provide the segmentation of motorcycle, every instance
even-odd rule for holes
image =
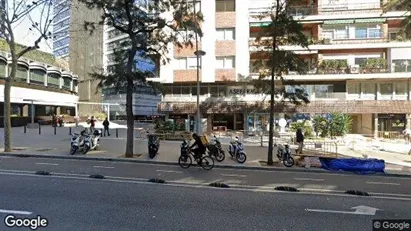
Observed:
[[[204,170],[211,170],[214,166],[214,161],[210,156],[204,155],[200,157],[196,156],[194,156],[193,152],[190,150],[189,143],[185,138],[180,146],[180,156],[178,160],[179,166],[185,169],[188,168],[192,165],[193,158]],[[182,134],[181,137],[183,137],[184,138]]]
[[[235,138],[235,141],[231,141],[230,144],[228,151],[232,158],[236,158],[237,162],[242,164],[243,163],[246,161],[246,153],[244,149],[243,143],[239,141],[239,137],[237,135]]]
[[[222,147],[221,143],[215,135],[214,134],[214,138],[213,143],[212,143],[207,146],[208,151],[208,155],[211,157],[213,157],[213,155],[218,162],[222,162],[225,158],[225,153]]]
[[[148,150],[149,156],[150,158],[154,158],[158,152],[160,145],[160,140],[157,135],[152,134],[148,134]],[[149,133],[148,130],[147,133]]]
[[[71,138],[71,142],[70,147],[71,145],[70,154],[73,155],[80,149],[84,146],[84,142],[81,141],[81,137],[80,134],[76,133],[75,133],[70,136],[72,136]]]
[[[99,140],[101,136],[101,131],[99,130],[95,130],[93,134],[94,135],[85,135],[84,140],[84,145],[83,152],[85,155],[88,151],[93,150],[97,150],[99,146]]]
[[[285,144],[284,147],[278,146],[280,145],[275,144],[274,147],[277,147],[277,156],[279,160],[283,162],[284,166],[288,167],[292,167],[295,163],[294,159],[291,157],[291,153],[290,148],[288,144]]]

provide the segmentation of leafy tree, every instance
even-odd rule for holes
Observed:
[[[384,10],[385,12],[390,11],[407,11],[409,14],[411,11],[411,1],[409,0],[388,0],[386,4],[384,6]],[[400,32],[400,36],[404,34],[404,38],[411,39],[411,15],[409,15],[402,23]]]
[[[5,79],[4,92],[4,152],[12,152],[11,117],[10,119],[11,112],[10,95],[12,83],[14,82],[17,71],[19,57],[20,58],[31,51],[38,49],[41,41],[50,39],[52,35],[49,30],[55,15],[59,14],[60,10],[64,9],[64,2],[53,12],[53,0],[28,1],[24,0],[7,0],[9,1],[0,0],[0,37],[2,37],[6,40],[11,56],[11,66],[9,74]],[[20,24],[19,30],[24,30],[36,32],[36,36],[31,46],[24,46],[22,47],[16,43],[15,33],[14,31],[19,24],[27,18],[32,23],[25,28]],[[40,16],[36,17],[39,12]],[[1,7],[2,4],[5,7]]]
[[[282,75],[292,70],[302,74],[306,73],[307,69],[307,64],[297,55],[294,52],[281,49],[282,45],[295,45],[308,48],[308,39],[304,34],[302,24],[295,21],[290,13],[290,7],[303,2],[300,0],[275,0],[271,8],[270,12],[259,15],[258,18],[270,18],[270,24],[258,34],[256,41],[258,44],[259,52],[268,52],[270,56],[266,64],[261,59],[254,64],[261,67],[268,66],[270,71],[260,74],[259,78],[253,81],[253,85],[261,92],[270,95],[270,110],[269,133],[268,158],[267,162],[268,166],[273,164],[273,148],[274,126],[274,121],[275,105],[280,104],[285,105],[289,103],[297,104],[309,102],[306,94],[303,89],[297,87],[292,91],[286,91],[286,85],[294,85],[294,83],[283,79]],[[279,80],[280,84],[276,86],[274,82]],[[276,97],[282,100],[275,101]]]
[[[317,115],[313,118],[316,128],[321,137],[325,137],[329,136],[333,137],[338,136],[343,136],[351,131],[352,125],[352,119],[349,115],[341,113],[331,113],[331,115],[329,119],[322,117],[324,116]]]
[[[153,0],[148,3],[143,5],[134,0],[111,1],[107,0],[79,0],[91,9],[101,9],[102,13],[102,19],[99,24],[113,27],[121,33],[127,35],[127,39],[120,43],[114,54],[114,64],[109,71],[98,71],[94,73],[94,77],[101,80],[100,86],[106,86],[118,88],[126,88],[127,139],[125,157],[133,157],[134,131],[133,98],[133,89],[142,84],[146,84],[146,78],[151,77],[155,74],[149,70],[141,70],[136,68],[136,57],[139,56],[143,58],[150,59],[154,57],[158,57],[162,63],[167,62],[168,45],[172,43],[179,47],[188,46],[192,46],[193,33],[183,33],[188,30],[192,31],[196,34],[201,36],[200,22],[202,21],[202,16],[200,12],[196,12],[192,11],[193,5],[187,1],[175,0]],[[98,25],[94,22],[85,22],[84,27],[92,33]]]

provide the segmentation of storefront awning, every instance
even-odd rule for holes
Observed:
[[[270,22],[251,22],[250,25],[250,27],[266,27],[270,25],[272,23]]]
[[[354,22],[354,20],[332,20],[328,21],[324,21],[324,24],[328,25],[343,24],[353,24]]]
[[[356,18],[355,23],[385,23],[386,21],[386,19],[384,18],[370,18],[366,19],[357,19]]]

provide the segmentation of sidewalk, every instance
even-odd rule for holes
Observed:
[[[56,128],[56,135],[54,135],[54,128],[47,126],[42,126],[41,135],[39,135],[38,129],[28,129],[25,134],[23,128],[13,128],[13,143],[14,153],[34,155],[39,155],[44,154],[48,155],[69,156],[70,142],[69,128],[61,127]],[[386,172],[394,174],[407,174],[411,175],[411,156],[400,154],[396,154],[379,151],[369,151],[365,150],[357,151],[344,146],[339,146],[338,151],[341,155],[362,158],[366,157],[371,158],[385,159],[386,163]],[[157,161],[163,163],[176,163],[180,154],[180,141],[165,141],[161,140],[159,154],[153,159],[148,158],[147,141],[145,138],[145,133],[141,135],[137,129],[135,132],[134,151],[135,156],[133,159],[139,161]],[[111,130],[111,137],[101,137],[101,144],[99,150],[89,152],[85,157],[120,159],[124,159],[124,154],[126,142],[126,129],[118,129],[119,138],[116,138],[115,130]],[[247,161],[243,164],[238,164],[235,160],[231,159],[227,152],[226,159],[222,162],[215,162],[216,165],[229,165],[235,167],[263,167],[259,161],[266,161],[267,157],[267,143],[264,143],[264,147],[260,147],[260,143],[249,144],[245,142],[245,150],[247,154]],[[230,139],[222,137],[221,140],[224,149],[227,150]],[[0,128],[0,140],[3,141],[4,131]],[[282,168],[286,168],[281,164],[276,162],[275,167]],[[82,128],[72,128],[72,132],[79,132]],[[277,150],[274,150],[274,161],[278,162],[275,154]],[[292,169],[301,169],[301,167],[294,166]],[[3,142],[0,142],[0,148],[3,149]],[[79,153],[74,156],[85,156]],[[315,168],[310,169],[315,171]]]

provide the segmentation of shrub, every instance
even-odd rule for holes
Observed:
[[[304,121],[300,121],[294,122],[290,124],[290,129],[294,132],[296,132],[298,128],[301,128],[303,130],[305,138],[306,137],[312,137],[314,135],[313,130],[313,128],[310,122],[311,121],[306,120]]]
[[[351,129],[352,123],[352,118],[349,116],[345,114],[341,113],[332,113],[330,118],[328,121],[328,119],[318,115],[314,116],[313,121],[314,119],[314,130],[319,133],[320,136],[323,137],[331,136],[332,137],[339,136],[343,136],[348,133]]]

